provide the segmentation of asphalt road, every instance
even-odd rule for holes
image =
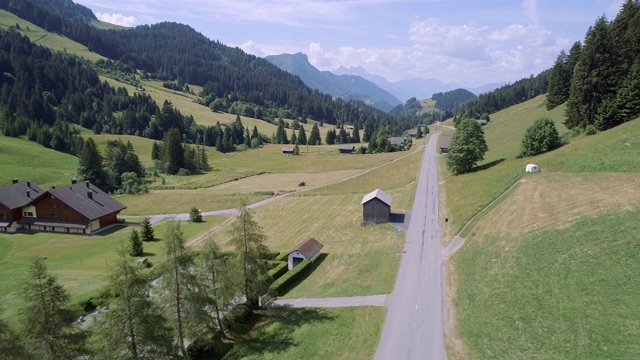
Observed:
[[[445,359],[443,312],[443,280],[438,211],[438,182],[436,164],[436,146],[439,133],[432,135],[426,147],[421,166],[411,219],[406,235],[406,242],[394,290],[387,298],[388,310],[375,359],[384,360],[419,359],[436,360]]]

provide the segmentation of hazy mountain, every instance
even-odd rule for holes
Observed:
[[[418,78],[401,80],[396,82],[390,82],[381,76],[368,73],[365,69],[360,66],[350,67],[341,66],[334,73],[341,75],[356,75],[368,80],[394,95],[404,102],[412,97],[419,99],[431,98],[434,93],[445,92],[461,88],[468,90],[477,95],[493,90],[505,84],[506,83],[493,83],[473,88],[463,86],[459,84],[451,83],[444,83],[436,79],[424,79]]]
[[[384,111],[390,111],[393,107],[402,103],[400,100],[387,91],[381,88],[374,83],[357,75],[337,75],[328,71],[321,71],[310,64],[306,55],[302,53],[288,54],[272,55],[265,57],[266,60],[277,66],[281,69],[300,77],[307,86],[328,94],[350,100],[359,100],[369,104],[372,106]]]

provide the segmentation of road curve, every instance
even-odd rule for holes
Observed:
[[[379,360],[425,359],[434,360],[445,359],[443,316],[443,281],[438,210],[438,181],[436,165],[436,145],[440,133],[435,133],[431,137],[425,149],[425,153],[422,160],[416,193],[402,258],[394,290],[387,298],[388,310],[375,358]]]

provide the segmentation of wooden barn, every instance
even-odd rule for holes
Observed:
[[[339,153],[342,154],[354,154],[356,149],[355,150],[355,146],[350,144],[342,144],[338,146]]]
[[[448,153],[452,139],[452,136],[448,135],[441,135],[439,139],[439,143],[440,153],[445,154],[443,153]]]
[[[21,226],[17,223],[23,218],[23,208],[31,203],[45,194],[45,191],[30,181],[22,182],[15,178],[11,184],[0,187],[0,232],[16,232]]]
[[[389,217],[391,213],[391,209],[392,197],[380,189],[377,189],[364,196],[361,203],[363,207],[363,218],[362,225],[384,223],[389,222]]]
[[[288,257],[288,269],[290,270],[306,259],[310,260],[312,262],[320,255],[320,251],[324,245],[313,238],[309,238],[299,243],[289,252]]]

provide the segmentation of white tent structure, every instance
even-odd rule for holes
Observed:
[[[527,164],[526,167],[525,172],[539,172],[540,170],[538,165],[534,164]]]

